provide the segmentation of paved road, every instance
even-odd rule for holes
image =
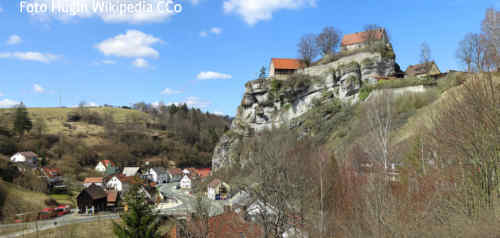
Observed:
[[[23,236],[27,234],[33,233],[38,231],[42,231],[59,227],[74,224],[85,223],[100,220],[115,219],[119,218],[119,214],[115,214],[92,216],[83,216],[76,214],[71,214],[65,216],[56,218],[51,220],[47,220],[35,222],[27,223],[14,224],[4,225],[0,225],[0,232],[2,229],[17,228],[24,229],[23,231],[12,233],[5,235],[0,235],[0,238],[11,238]]]
[[[186,215],[195,212],[196,202],[197,198],[189,193],[189,191],[179,189],[175,189],[179,183],[167,183],[169,184],[160,185],[159,190],[163,194],[167,197],[172,198],[179,200],[182,204],[173,208],[165,209],[160,210],[160,214],[171,215]],[[215,201],[206,199],[210,205],[210,212],[212,216],[223,213],[223,206],[224,206],[222,201]]]

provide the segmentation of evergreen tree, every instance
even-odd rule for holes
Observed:
[[[125,199],[128,206],[127,212],[121,217],[123,225],[115,223],[113,225],[113,231],[116,236],[120,238],[160,238],[159,229],[160,224],[158,215],[153,212],[153,206],[149,204],[146,200],[144,193],[140,191],[139,186],[136,185],[131,188]]]
[[[264,79],[266,76],[266,69],[264,66],[260,69],[259,76],[258,78],[260,79]]]
[[[32,122],[30,118],[29,117],[28,112],[24,104],[21,102],[16,108],[15,118],[14,125],[15,132],[19,135],[19,139],[23,139],[21,138],[23,137],[25,132],[27,131],[29,132],[32,128]]]

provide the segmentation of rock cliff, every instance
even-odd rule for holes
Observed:
[[[299,124],[296,120],[306,113],[317,104],[336,99],[346,102],[355,103],[358,99],[358,91],[365,84],[376,83],[376,76],[389,76],[395,74],[395,62],[394,57],[385,57],[379,52],[359,52],[327,64],[302,69],[288,79],[283,81],[271,79],[259,79],[248,82],[245,86],[245,92],[230,131],[221,138],[215,149],[212,161],[213,170],[220,169],[238,157],[237,147],[245,137],[249,137],[257,132],[275,127],[286,126],[292,128]]]

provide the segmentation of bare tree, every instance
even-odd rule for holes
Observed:
[[[384,28],[378,25],[374,24],[368,24],[364,26],[364,42],[370,47],[374,46],[376,42],[377,42],[384,39],[383,38],[387,37],[387,35]]]
[[[305,66],[309,66],[311,65],[313,60],[318,56],[318,48],[316,44],[316,36],[313,34],[309,34],[302,37],[298,45],[298,51],[300,59],[307,65]]]
[[[316,41],[316,43],[321,52],[323,56],[334,54],[338,47],[338,45],[340,41],[340,36],[341,34],[339,30],[338,30],[333,27],[327,27],[323,29],[323,31],[317,36]]]
[[[474,50],[476,49],[475,44],[475,34],[469,32],[459,44],[459,48],[457,49],[456,56],[459,61],[465,65],[466,65],[467,69],[468,72],[472,72],[473,70],[472,66],[474,54]]]
[[[381,94],[376,96],[369,101],[366,106],[366,119],[369,131],[371,132],[372,138],[375,142],[374,146],[370,146],[372,157],[377,163],[383,165],[384,169],[388,169],[388,163],[390,155],[391,135],[393,115],[392,103],[393,95],[391,91],[383,90]]]
[[[486,11],[485,18],[482,23],[481,28],[484,39],[488,50],[486,54],[489,65],[490,66],[498,71],[500,67],[500,11],[496,11],[496,10],[492,8],[488,8]]]
[[[420,47],[420,63],[423,64],[427,64],[431,62],[432,61],[431,54],[431,50],[429,44],[425,42],[423,42]]]

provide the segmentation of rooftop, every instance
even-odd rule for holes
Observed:
[[[363,43],[367,40],[369,36],[369,32],[367,31],[363,31],[365,32],[359,32],[351,34],[344,35],[341,44],[343,46],[358,44]],[[374,36],[378,40],[382,39],[384,36],[385,29],[377,29]]]
[[[285,58],[272,58],[272,64],[273,64],[275,69],[286,69],[295,70],[301,68],[303,62],[297,59]]]

